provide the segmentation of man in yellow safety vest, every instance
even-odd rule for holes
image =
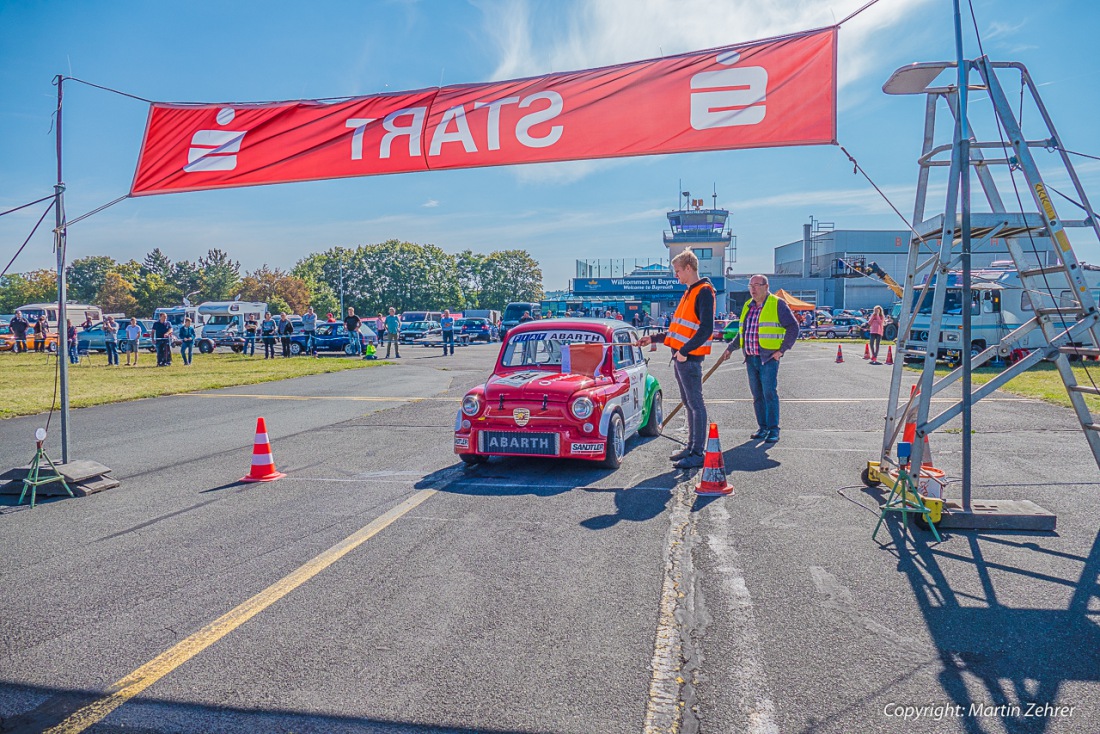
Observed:
[[[721,355],[720,362],[727,360],[736,348],[743,349],[758,429],[751,437],[772,444],[779,441],[779,401],[777,389],[777,379],[780,359],[796,342],[800,327],[787,303],[769,292],[769,282],[766,276],[757,273],[749,279],[750,298],[742,309],[738,335]]]
[[[672,349],[674,371],[688,419],[689,437],[686,447],[669,457],[678,469],[698,468],[704,466],[704,452],[707,435],[707,414],[702,391],[702,362],[710,353],[714,324],[715,290],[708,278],[700,278],[698,271],[698,257],[690,250],[686,250],[672,259],[673,271],[679,282],[687,287],[664,335],[646,336],[639,340],[639,346],[645,346],[654,341],[662,341]]]

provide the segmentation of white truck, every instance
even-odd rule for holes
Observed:
[[[262,321],[267,310],[267,304],[262,302],[224,301],[211,301],[200,304],[196,309],[203,322],[201,333],[202,338],[216,341],[224,339],[231,335],[243,336],[245,331],[245,322],[250,316],[258,323]]]
[[[202,317],[198,312],[198,308],[193,306],[183,305],[184,306],[164,307],[159,307],[153,310],[153,319],[158,320],[161,313],[166,313],[168,322],[172,324],[174,329],[177,330],[182,327],[185,318],[190,318],[197,333],[201,331]]]
[[[995,344],[999,344],[1006,336],[1034,317],[1035,308],[1046,308],[1076,302],[1065,278],[1056,274],[1048,276],[1053,295],[1027,292],[1022,288],[1018,273],[1015,269],[974,270],[971,280],[971,350],[974,355]],[[962,347],[962,286],[960,273],[952,272],[949,276],[948,289],[946,293],[937,358],[951,362],[958,362]],[[932,291],[921,301],[925,284],[914,290],[914,306],[919,303],[920,307],[913,317],[906,346],[926,352],[932,305]],[[1035,349],[1047,344],[1042,331],[1035,328],[1013,345],[1013,349]],[[1082,265],[1083,275],[1094,298],[1100,300],[1100,266]],[[1092,347],[1097,345],[1076,342],[1076,346]]]

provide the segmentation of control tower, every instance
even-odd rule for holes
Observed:
[[[730,265],[736,261],[736,241],[727,225],[729,211],[716,206],[717,193],[712,194],[714,202],[712,208],[704,208],[704,198],[691,198],[690,192],[682,191],[678,209],[667,212],[670,230],[663,233],[663,242],[667,248],[670,261],[686,249],[692,249],[698,258],[700,275],[709,277],[714,284],[718,293],[717,308],[720,312],[730,310],[726,300],[724,278]]]

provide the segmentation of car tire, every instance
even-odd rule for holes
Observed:
[[[487,462],[489,457],[487,456],[476,454],[459,454],[460,460],[467,466],[475,466]]]
[[[624,421],[620,413],[615,411],[609,419],[605,457],[601,464],[605,467],[614,470],[620,468],[625,454],[625,446],[626,442]]]
[[[214,347],[212,343],[206,340],[202,340],[198,342],[198,347],[200,354],[209,354],[214,351]]]
[[[345,355],[350,356],[354,356],[355,352],[354,347],[350,343],[345,345],[344,350]]]
[[[302,346],[295,342],[291,342],[289,349],[291,356],[299,356],[302,352]]]
[[[231,348],[232,352],[239,354],[244,352],[244,345],[233,345]]]
[[[828,338],[831,339],[836,338],[836,333],[833,331],[827,331],[825,335],[827,339]]]
[[[53,344],[48,344],[46,347],[47,352],[52,353],[56,352],[57,350],[57,344],[55,343],[51,343]]]
[[[664,416],[663,411],[663,400],[661,390],[656,390],[652,396],[649,411],[649,421],[639,431],[640,435],[648,437],[655,437],[661,434]]]

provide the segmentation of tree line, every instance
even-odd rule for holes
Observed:
[[[100,306],[104,312],[149,317],[156,307],[178,305],[186,298],[193,303],[239,299],[266,302],[272,312],[302,313],[311,304],[318,313],[339,312],[342,293],[344,307],[353,306],[359,314],[383,313],[391,306],[397,309],[461,310],[479,308],[501,309],[509,301],[539,301],[543,295],[540,265],[525,250],[503,250],[484,255],[468,250],[452,256],[435,246],[393,240],[350,248],[337,247],[301,258],[290,272],[266,265],[242,274],[240,263],[216,247],[194,261],[172,261],[157,247],[141,261],[118,262],[106,254],[78,258],[66,268],[68,300]],[[0,313],[10,313],[25,303],[56,301],[56,272],[44,269],[0,276]]]

